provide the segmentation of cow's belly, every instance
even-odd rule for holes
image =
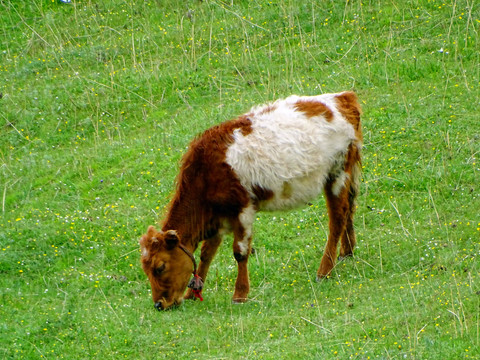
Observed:
[[[288,209],[304,206],[310,201],[320,196],[324,187],[326,176],[325,172],[319,171],[304,177],[292,179],[288,181],[278,182],[275,184],[269,184],[273,195],[268,199],[259,201],[258,205],[259,210],[270,211]]]

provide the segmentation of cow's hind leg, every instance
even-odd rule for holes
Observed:
[[[197,270],[197,274],[201,277],[204,282],[205,280],[211,263],[222,241],[221,235],[217,234],[216,235],[203,241],[200,258],[200,262]],[[185,299],[191,299],[195,297],[191,288],[188,288],[184,296]]]
[[[352,256],[356,243],[356,239],[353,222],[353,218],[355,211],[356,206],[355,201],[357,190],[355,186],[352,183],[348,188],[348,194],[347,198],[348,204],[345,216],[346,216],[346,225],[341,237],[341,243],[340,248],[339,261],[346,257]]]
[[[340,248],[339,261],[345,258],[353,255],[353,250],[355,246],[356,242],[356,238],[353,226],[353,214],[349,210],[347,217],[347,221],[345,230],[342,235]]]
[[[251,251],[252,227],[255,215],[255,208],[250,204],[248,207],[244,208],[238,218],[234,223],[233,229],[234,233],[233,253],[238,265],[238,272],[236,281],[234,294],[232,300],[235,303],[242,303],[247,301],[249,290],[248,257]]]
[[[359,150],[355,144],[351,144],[346,155],[343,170],[336,174],[330,176],[325,185],[325,193],[329,217],[329,235],[320,266],[317,273],[317,280],[329,275],[335,264],[337,256],[337,248],[338,240],[342,237],[341,246],[340,257],[351,256],[356,242],[353,224],[353,216],[355,209],[355,200],[358,190],[358,186],[360,167],[360,155]]]
[[[356,243],[356,237],[354,229],[353,221],[353,217],[355,210],[355,204],[350,193],[349,198],[349,207],[346,214],[347,218],[346,222],[346,226],[341,238],[340,252],[339,257],[339,261],[346,257],[352,256]]]
[[[337,256],[337,249],[338,241],[345,231],[347,220],[346,216],[348,212],[348,191],[343,187],[340,191],[335,184],[337,179],[333,180],[329,180],[325,186],[325,193],[329,218],[329,235],[320,266],[317,272],[317,280],[329,276],[335,264]]]
[[[356,208],[356,199],[359,190],[360,174],[361,171],[360,166],[360,151],[356,145],[352,144],[350,147],[346,157],[345,168],[345,172],[349,175],[347,187],[348,193],[348,207],[346,215],[346,227],[341,239],[340,254],[341,259],[352,255],[356,244],[356,239],[353,222],[353,219]]]

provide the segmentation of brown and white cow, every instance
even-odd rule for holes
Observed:
[[[192,142],[183,158],[175,192],[159,232],[151,225],[140,241],[142,266],[150,281],[155,307],[159,310],[180,304],[184,298],[201,297],[202,279],[206,278],[210,264],[226,232],[234,232],[233,253],[239,267],[232,301],[239,303],[245,302],[249,291],[248,258],[251,251],[252,229],[256,211],[286,209],[304,204],[324,191],[329,217],[329,236],[317,275],[317,279],[329,276],[336,262],[338,240],[341,239],[340,256],[344,257],[352,254],[356,242],[353,224],[354,202],[359,188],[360,154],[363,141],[360,120],[361,109],[353,92],[312,96],[292,96],[264,106],[256,107],[238,118],[210,128]],[[198,271],[193,254],[203,240]],[[192,269],[195,277],[188,285]],[[186,286],[190,287],[184,297]]]

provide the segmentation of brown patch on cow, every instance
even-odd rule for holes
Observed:
[[[304,113],[308,117],[324,116],[328,122],[333,119],[333,114],[331,110],[324,104],[320,102],[316,101],[308,100],[300,100],[295,103],[295,109],[299,111]]]
[[[237,126],[240,126],[235,129],[239,128],[241,131],[243,136],[247,136],[249,134],[253,131],[252,126],[252,122],[250,118],[254,115],[250,113],[240,117],[235,121]]]
[[[287,199],[291,197],[293,192],[293,190],[291,184],[287,182],[284,182],[283,185],[281,196],[282,198]]]
[[[277,106],[275,104],[271,104],[264,107],[259,111],[258,115],[262,115],[267,114],[276,110]]]
[[[253,192],[255,196],[257,201],[267,201],[273,198],[274,194],[272,190],[263,188],[263,187],[256,185],[252,187],[252,192]]]
[[[187,153],[183,156],[180,170],[177,180],[177,188],[168,208],[168,212],[162,226],[163,231],[171,229],[177,230],[181,239],[196,248],[206,228],[211,227],[213,223],[218,224],[212,219],[236,217],[250,201],[249,195],[238,179],[230,166],[225,161],[227,148],[234,141],[233,132],[238,129],[245,136],[252,132],[252,124],[247,114],[236,119],[220,124],[209,129],[190,143]]]
[[[355,130],[356,136],[360,141],[363,141],[363,138],[361,130],[360,117],[362,112],[360,104],[358,102],[357,96],[354,92],[348,91],[349,92],[344,92],[336,96],[337,106],[338,111],[345,117],[348,122],[352,124]]]

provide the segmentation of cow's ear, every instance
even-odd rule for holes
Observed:
[[[157,233],[156,229],[155,228],[155,227],[150,225],[147,230],[147,236],[151,238],[153,238]]]
[[[149,226],[146,234],[145,234],[140,238],[139,242],[141,247],[144,248],[148,249],[152,247],[157,243],[158,243],[158,235],[159,235],[153,226]]]
[[[179,239],[176,231],[174,230],[168,230],[165,234],[165,241],[167,250],[171,250],[177,246],[179,242]]]

